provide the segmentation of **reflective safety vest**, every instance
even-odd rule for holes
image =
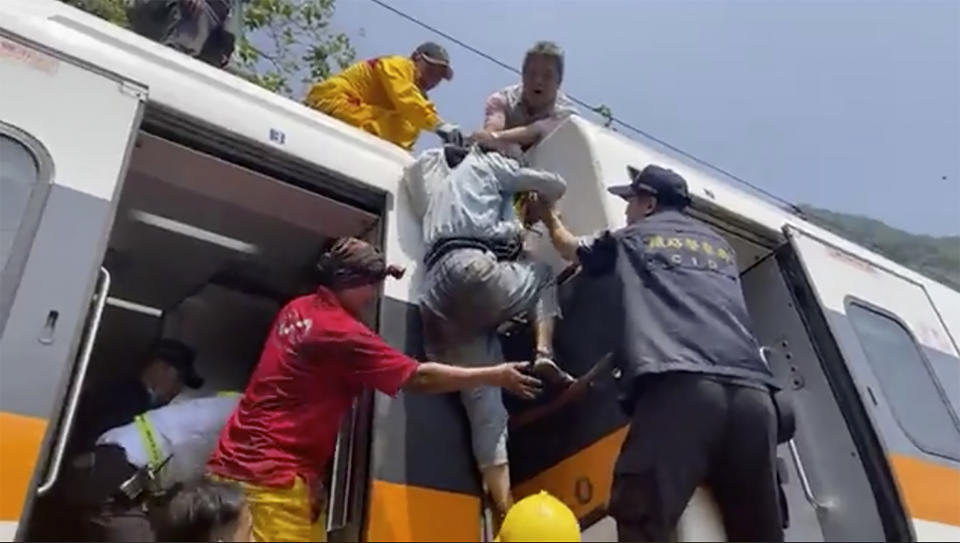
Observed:
[[[159,438],[148,418],[144,415],[139,415],[134,418],[134,424],[140,435],[144,449],[147,455],[148,463],[151,469],[155,470],[164,461],[162,450],[159,443]]]
[[[132,423],[109,430],[97,439],[97,445],[110,444],[119,446],[124,449],[128,462],[137,467],[149,466],[155,469],[170,457],[159,473],[161,484],[165,488],[177,482],[183,482],[204,475],[206,463],[218,440],[220,432],[239,401],[240,393],[228,393],[169,404],[137,416]]]

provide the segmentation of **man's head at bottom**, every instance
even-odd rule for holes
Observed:
[[[140,377],[150,396],[151,404],[156,407],[167,404],[185,388],[197,389],[203,386],[204,380],[196,371],[194,366],[195,352],[192,348],[180,341],[174,339],[166,338],[158,341],[154,344],[145,358]]]
[[[405,272],[403,268],[386,264],[385,258],[379,250],[368,242],[352,237],[332,238],[324,247],[315,267],[315,276],[317,284],[332,291],[346,310],[353,315],[359,317],[374,303],[378,296],[383,282],[387,277],[402,278]]]

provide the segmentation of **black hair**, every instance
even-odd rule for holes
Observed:
[[[245,505],[244,495],[240,486],[234,483],[222,482],[203,479],[182,486],[170,500],[162,512],[157,531],[158,541],[201,542],[213,541],[215,530],[235,522],[240,518]]]
[[[181,341],[170,338],[163,338],[156,341],[150,348],[148,355],[148,361],[154,359],[161,359],[175,366],[186,365],[191,365],[194,361],[196,355],[193,349]]]
[[[667,210],[676,211],[684,211],[689,205],[691,203],[689,197],[675,194],[667,193],[669,194],[655,195],[657,202],[654,212],[658,212]]]
[[[377,283],[389,277],[402,278],[406,271],[400,267],[386,264],[383,254],[377,247],[370,243],[354,237],[340,237],[326,240],[321,253],[315,264],[314,275],[317,284],[335,291]]]
[[[564,54],[563,49],[559,47],[556,43],[549,41],[538,41],[526,52],[523,63],[524,68],[533,56],[542,56],[552,60],[555,64],[558,75],[558,81],[562,81],[564,73]]]

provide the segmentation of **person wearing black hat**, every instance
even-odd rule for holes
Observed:
[[[111,383],[105,387],[85,395],[77,421],[77,427],[74,433],[74,444],[81,448],[88,448],[106,430],[132,422],[135,416],[168,403],[181,392],[183,388],[198,389],[203,386],[204,380],[197,373],[194,367],[195,351],[182,342],[171,339],[161,339],[155,343],[147,355],[142,369],[136,376]]]
[[[313,85],[306,96],[305,103],[315,109],[408,150],[412,150],[421,130],[434,131],[447,142],[462,143],[462,137],[458,127],[442,120],[426,93],[437,86],[442,80],[453,80],[453,71],[447,51],[437,43],[425,42],[417,47],[409,57],[397,55],[380,57],[355,63],[340,73]]]
[[[132,423],[138,415],[167,404],[186,387],[196,389],[203,386],[204,380],[196,373],[193,363],[195,356],[194,350],[180,341],[163,338],[154,344],[147,353],[140,371],[136,375],[111,382],[100,388],[84,393],[67,455],[70,460],[64,475],[65,480],[50,503],[65,503],[75,515],[63,514],[64,523],[75,521],[81,522],[75,529],[94,540],[151,541],[152,534],[142,512],[131,515],[124,512],[139,510],[140,504],[105,510],[104,505],[117,490],[117,486],[134,473],[121,448],[97,445],[98,438],[108,430]]]
[[[643,169],[627,168],[632,182],[607,189],[627,201],[625,228],[579,239],[566,230],[555,209],[542,206],[537,210],[548,229],[554,246],[568,261],[577,262],[588,276],[614,275],[623,305],[617,312],[603,307],[603,314],[615,314],[612,325],[619,327],[620,337],[615,359],[621,373],[622,405],[632,424],[615,466],[609,511],[617,522],[620,541],[667,541],[697,486],[709,485],[719,505],[729,541],[783,541],[776,472],[777,417],[771,392],[778,389],[754,338],[741,288],[736,257],[728,242],[705,224],[682,213],[690,202],[686,181],[674,171],[651,164]]]

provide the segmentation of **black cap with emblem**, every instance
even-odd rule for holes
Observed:
[[[649,165],[641,170],[631,166],[627,166],[628,174],[631,180],[631,184],[611,186],[607,189],[610,193],[625,199],[644,193],[656,196],[659,204],[682,210],[690,203],[690,199],[686,180],[675,171],[655,165]]]

